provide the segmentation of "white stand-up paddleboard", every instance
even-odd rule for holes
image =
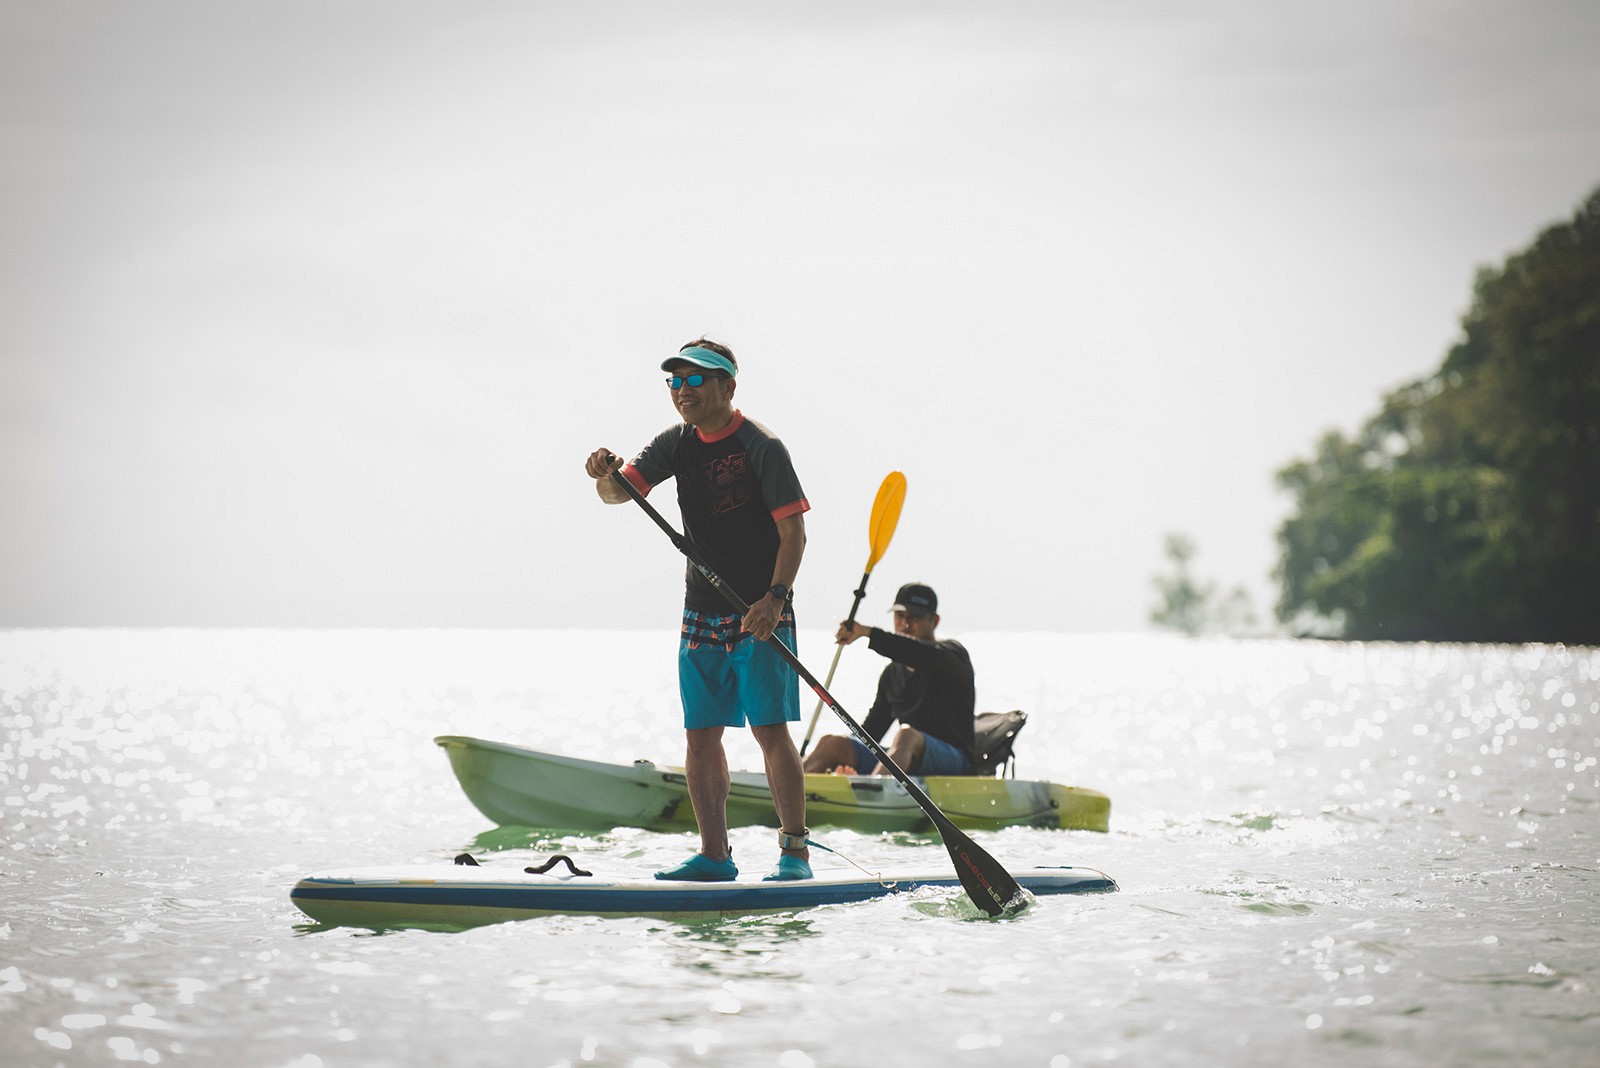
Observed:
[[[821,872],[814,879],[767,882],[755,875],[720,883],[636,879],[618,880],[568,874],[540,874],[512,869],[438,864],[356,868],[312,874],[298,881],[290,897],[304,913],[323,924],[379,928],[414,926],[466,927],[553,914],[692,918],[775,912],[862,901],[926,887],[962,889],[955,872],[887,872],[875,877],[859,873]],[[1024,889],[1037,896],[1115,891],[1116,883],[1103,873],[1085,867],[1029,868],[1012,873]]]

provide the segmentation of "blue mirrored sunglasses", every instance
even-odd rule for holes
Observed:
[[[686,376],[676,375],[670,376],[665,380],[671,390],[677,391],[685,385],[695,388],[700,388],[708,379],[725,378],[725,375],[695,373]]]

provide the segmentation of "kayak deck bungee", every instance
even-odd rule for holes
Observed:
[[[434,740],[445,751],[463,791],[476,808],[496,824],[576,830],[602,830],[624,825],[662,831],[692,830],[696,827],[683,769],[642,759],[629,766],[576,758],[465,736],[443,735]],[[972,776],[931,776],[918,780],[929,797],[956,826],[969,830],[989,830],[1012,826],[1107,831],[1111,800],[1100,791],[1040,781]],[[805,775],[808,824],[870,832],[927,831],[933,828],[927,814],[896,780],[886,776]],[[777,826],[766,775],[757,772],[732,772],[727,807],[729,826]]]
[[[435,864],[364,867],[329,871],[306,876],[291,889],[290,898],[301,911],[324,925],[374,928],[403,927],[461,928],[556,914],[674,918],[741,916],[860,902],[926,888],[963,890],[954,871],[887,872],[873,877],[856,872],[822,871],[813,879],[766,883],[753,874],[732,882],[710,883],[656,880],[652,878],[607,879],[473,866]],[[1021,886],[1035,896],[1116,891],[1116,883],[1102,872],[1080,867],[1043,867],[1012,872]]]

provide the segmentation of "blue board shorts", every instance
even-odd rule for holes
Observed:
[[[759,641],[740,629],[740,614],[716,616],[684,609],[678,657],[680,691],[686,730],[720,727],[761,726],[798,721],[801,715],[797,673],[767,641]],[[796,650],[793,608],[786,603],[774,634],[792,653]]]
[[[918,776],[941,775],[967,775],[971,773],[970,763],[961,749],[923,732],[925,749],[917,770],[901,769]],[[860,775],[871,775],[878,763],[877,758],[867,746],[852,736],[850,740],[856,755],[855,765]]]

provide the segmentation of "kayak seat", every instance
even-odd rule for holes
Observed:
[[[1014,755],[1013,748],[1015,738],[1027,721],[1027,714],[1019,710],[1003,712],[987,712],[976,715],[974,721],[974,746],[978,758],[973,769],[973,775],[984,776],[1015,777]]]

